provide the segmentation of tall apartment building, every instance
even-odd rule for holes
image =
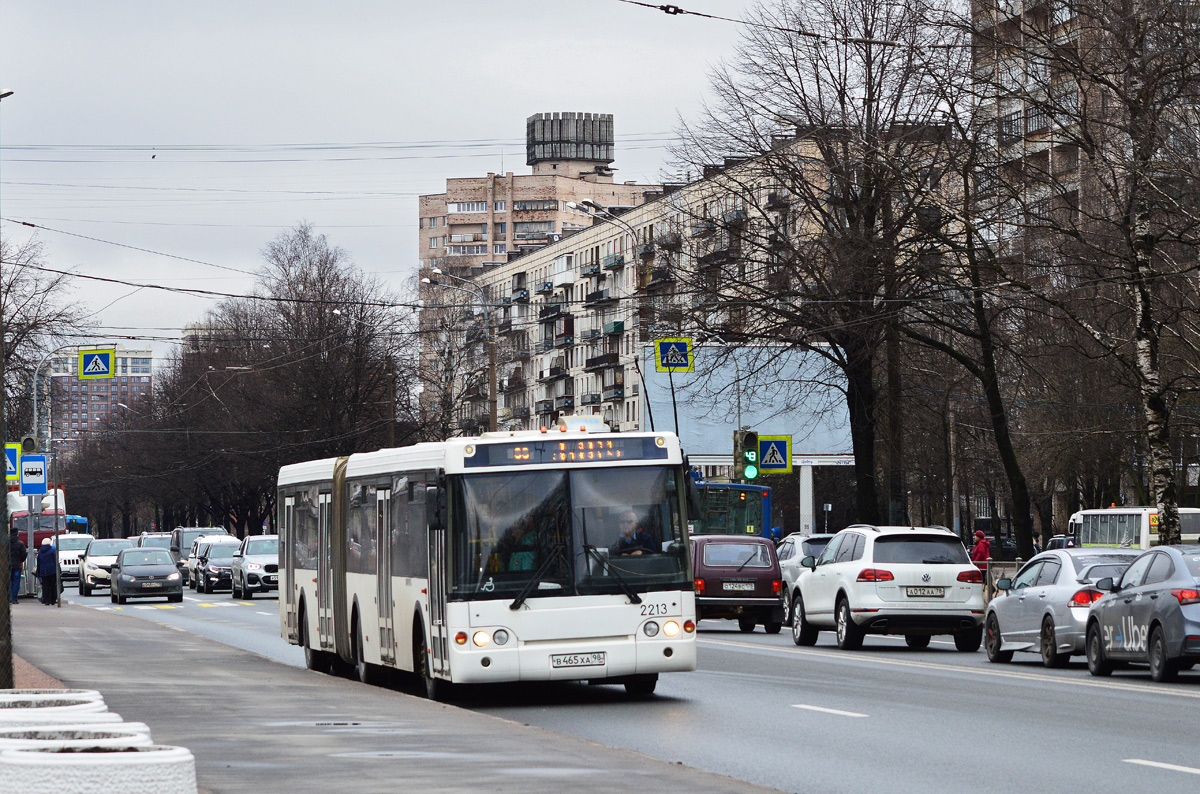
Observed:
[[[115,414],[125,411],[139,411],[138,404],[147,399],[151,392],[153,355],[151,349],[128,349],[117,346],[112,379],[80,379],[78,371],[79,348],[68,348],[58,352],[51,360],[49,403],[44,410],[39,407],[41,417],[50,416],[49,434],[54,450],[67,451],[78,441],[106,427]],[[44,439],[46,426],[43,421],[38,428]]]

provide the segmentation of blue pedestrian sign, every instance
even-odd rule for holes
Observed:
[[[784,474],[792,472],[792,435],[765,435],[759,434],[759,469],[764,474]]]
[[[113,377],[115,354],[115,349],[99,349],[97,350],[79,351],[78,376],[79,380],[94,379],[105,379]]]
[[[20,491],[22,496],[34,496],[47,494],[46,455],[32,455],[28,454],[21,456],[19,465],[20,473]]]
[[[663,372],[694,372],[694,363],[691,338],[670,338],[655,340],[656,360],[656,371]]]
[[[12,481],[19,480],[19,466],[21,447],[20,442],[5,443],[6,473],[6,481]]]

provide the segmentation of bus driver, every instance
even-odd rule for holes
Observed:
[[[654,541],[650,533],[641,526],[634,511],[626,510],[620,514],[619,525],[621,535],[610,548],[610,554],[615,556],[620,555],[638,556],[656,551]]]

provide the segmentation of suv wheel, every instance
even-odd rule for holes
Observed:
[[[791,626],[792,622],[793,599],[789,590],[785,588],[782,597],[783,625]]]
[[[1057,649],[1056,633],[1053,619],[1047,616],[1043,622],[1040,638],[1040,651],[1043,665],[1048,668],[1057,668],[1065,666],[1069,659],[1069,654],[1059,653]]]
[[[804,607],[802,599],[797,595],[793,601],[793,617],[791,626],[793,642],[798,646],[810,646],[815,645],[820,631],[806,620]]]
[[[917,650],[927,649],[930,644],[931,640],[931,635],[917,635],[911,634],[905,636],[905,640],[907,647]]]
[[[81,596],[90,596],[90,589],[86,583],[85,577],[81,575],[79,583],[79,591]]]
[[[1111,675],[1113,668],[1112,663],[1105,658],[1100,632],[1098,624],[1094,623],[1088,626],[1085,646],[1088,668],[1091,675],[1102,677]]]
[[[969,653],[978,651],[982,642],[983,634],[983,626],[977,626],[973,628],[959,631],[954,634],[954,638],[956,649],[961,652],[967,652]]]
[[[851,610],[847,598],[843,597],[838,602],[836,617],[837,646],[843,650],[856,650],[861,648],[865,632],[853,621]]]
[[[752,633],[756,625],[756,621],[753,617],[743,616],[737,619],[739,630],[744,633]]]

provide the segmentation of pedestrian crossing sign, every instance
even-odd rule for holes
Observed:
[[[78,370],[78,376],[79,380],[92,379],[105,379],[113,377],[115,354],[115,349],[93,349],[95,350],[79,351]]]
[[[663,372],[694,372],[693,346],[691,338],[670,338],[655,340],[656,360],[656,371]]]
[[[19,468],[21,445],[19,442],[5,443],[6,473],[6,481],[20,480]]]
[[[759,469],[764,474],[784,474],[792,472],[792,435],[758,435],[759,443]]]

